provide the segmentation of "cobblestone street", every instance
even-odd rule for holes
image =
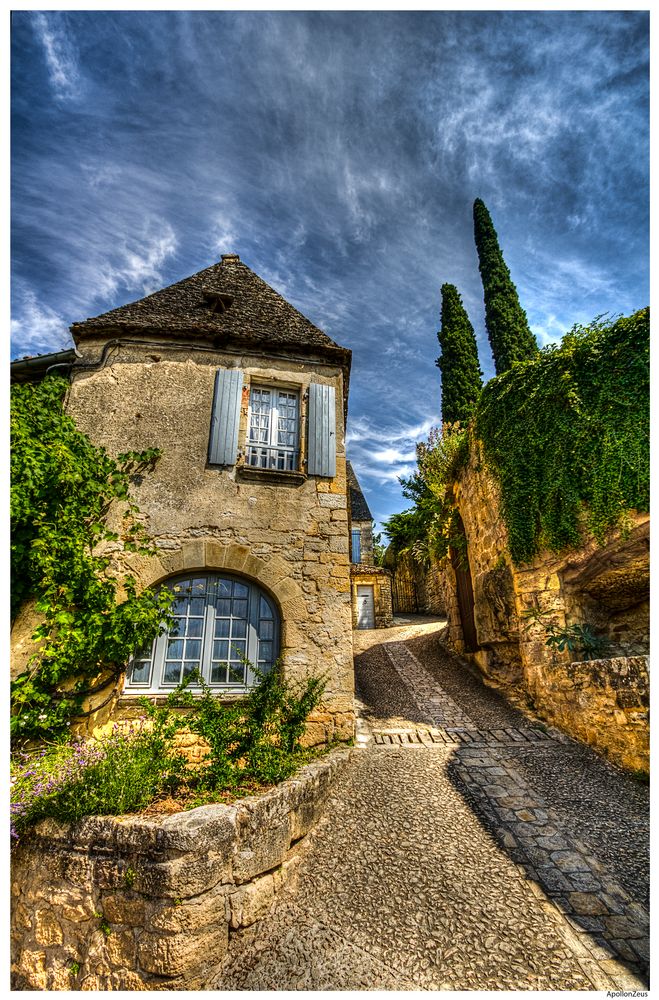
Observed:
[[[470,666],[448,653],[436,637],[442,622],[411,618],[393,629],[355,633],[356,685],[361,714],[357,743],[347,774],[335,791],[323,819],[300,854],[296,874],[264,919],[236,935],[228,959],[208,989],[556,990],[646,989],[648,952],[649,795],[647,787],[612,767],[595,753],[510,706],[497,692],[485,687]]]

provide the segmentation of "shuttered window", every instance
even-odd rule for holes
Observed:
[[[174,580],[165,584],[174,594],[173,614],[176,623],[169,631],[156,638],[149,649],[136,653],[129,666],[126,688],[142,692],[171,690],[194,671],[198,671],[210,687],[229,690],[246,689],[253,685],[255,677],[252,664],[257,665],[261,672],[268,672],[278,655],[279,618],[273,602],[260,588],[240,578],[215,574],[199,574]]]
[[[300,467],[300,393],[294,390],[253,383],[250,390],[248,425],[244,450],[246,465],[256,468],[286,471],[298,471]],[[238,457],[238,442],[244,373],[239,369],[219,369],[216,375],[210,434],[208,460],[211,465],[234,466]],[[308,414],[306,471],[308,475],[330,478],[336,476],[336,392],[334,386],[311,382],[308,394]]]
[[[352,529],[351,533],[352,547],[352,556],[351,560],[353,564],[357,564],[361,562],[361,533],[359,529]]]

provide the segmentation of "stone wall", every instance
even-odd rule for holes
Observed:
[[[270,907],[279,888],[294,871],[299,856],[294,846],[317,822],[333,784],[344,770],[353,751],[339,750],[305,767],[293,778],[260,797],[242,799],[232,806],[211,805],[157,820],[137,817],[89,817],[74,826],[45,820],[13,850],[11,881],[12,900],[12,960],[13,988],[21,990],[202,990],[230,948],[232,931],[252,924]]]
[[[514,566],[509,554],[507,531],[502,517],[498,484],[486,466],[479,442],[474,442],[468,464],[455,487],[455,501],[465,527],[478,650],[466,653],[454,566],[444,559],[442,577],[448,621],[448,640],[453,649],[470,657],[493,683],[521,689],[530,698],[537,713],[607,753],[617,762],[641,771],[647,766],[648,720],[644,674],[635,667],[616,678],[616,672],[630,655],[635,658],[648,652],[649,516],[631,512],[624,530],[612,531],[604,546],[590,539],[580,549],[558,554],[544,551],[524,566]],[[586,669],[583,664],[575,674],[574,653],[549,648],[543,622],[529,620],[528,612],[542,612],[560,628],[575,624],[588,624],[607,639],[608,668]],[[617,701],[619,689],[630,702],[629,711]]]
[[[141,586],[156,585],[176,573],[223,570],[259,584],[273,597],[281,616],[281,646],[286,676],[294,679],[319,674],[328,678],[322,704],[310,721],[309,732],[314,739],[351,738],[354,730],[351,600],[342,369],[310,352],[307,360],[226,353],[209,346],[203,349],[181,344],[141,346],[122,341],[110,349],[103,367],[74,373],[66,408],[82,431],[113,454],[156,446],[163,452],[153,472],[145,473],[132,491],[145,525],[159,552],[154,558],[121,553],[119,542],[114,547],[112,569],[118,577],[130,570]],[[336,387],[336,474],[334,479],[250,469],[243,465],[251,379],[299,390],[301,405],[301,426],[305,428],[308,389],[311,381]],[[241,367],[245,380],[238,441],[239,457],[234,468],[209,466],[207,460],[215,375],[219,367]],[[18,621],[12,650],[15,673],[24,670],[32,648],[28,638],[36,620]],[[84,364],[100,359],[105,341],[88,339],[80,343]],[[120,683],[111,702],[90,723],[91,728],[104,724],[122,692]],[[116,509],[118,529],[123,507]],[[302,462],[305,442],[301,434]]]
[[[393,574],[394,613],[416,613],[443,616],[446,610],[444,588],[442,576],[443,570],[442,564],[432,557],[429,566],[424,566],[417,562],[409,551],[391,558]]]

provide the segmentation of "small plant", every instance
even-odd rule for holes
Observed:
[[[595,633],[588,623],[560,626],[554,618],[547,620],[552,613],[535,607],[524,612],[522,616],[527,622],[527,631],[533,622],[537,624],[543,629],[545,637],[545,644],[551,648],[562,652],[567,651],[571,653],[576,652],[586,661],[597,659],[604,655],[609,645],[609,640],[604,636]]]
[[[102,912],[98,911],[94,912],[94,918],[99,919],[99,928],[107,938],[111,935],[112,931],[111,927],[109,923],[105,918]]]
[[[133,885],[134,885],[137,873],[130,865],[125,870],[123,876],[124,885],[129,889],[132,889]]]
[[[74,960],[69,964],[68,969],[69,974],[74,977],[77,976],[80,970],[80,963]]]

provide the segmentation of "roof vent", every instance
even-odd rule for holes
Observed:
[[[204,299],[210,308],[211,312],[222,314],[226,312],[231,306],[234,300],[233,296],[216,290],[208,289],[202,289],[202,294]]]

